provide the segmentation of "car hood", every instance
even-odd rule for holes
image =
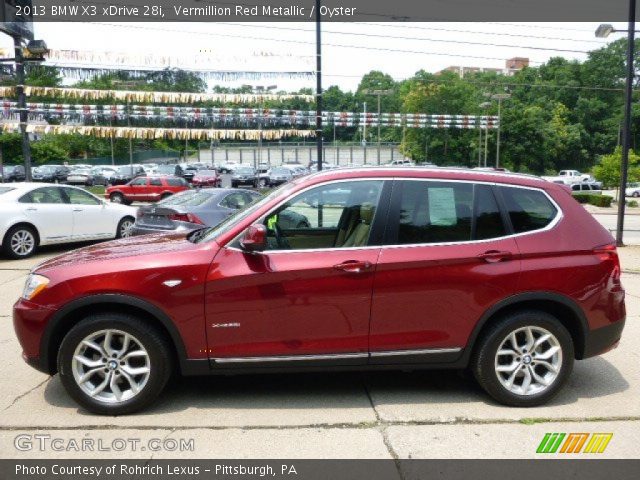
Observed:
[[[200,244],[195,244],[187,240],[185,234],[165,234],[161,233],[110,241],[82,248],[53,258],[42,263],[34,268],[34,272],[43,273],[49,270],[69,266],[85,265],[89,262],[112,262],[119,259],[130,258],[132,263],[140,261],[144,262],[144,257],[148,255],[157,255],[165,253],[172,254],[197,248]]]

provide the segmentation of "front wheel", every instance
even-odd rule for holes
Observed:
[[[5,255],[13,259],[20,259],[29,257],[35,252],[38,244],[36,231],[32,227],[25,225],[21,225],[11,228],[6,234],[2,244]]]
[[[573,367],[574,359],[574,345],[570,334],[557,318],[545,312],[532,310],[528,310],[511,314],[498,321],[488,329],[479,341],[472,363],[473,372],[478,382],[495,400],[506,405],[520,407],[531,407],[543,404],[553,397],[565,383]]]
[[[640,197],[640,192],[636,191],[634,191],[632,195],[635,199],[636,198]]]
[[[111,202],[119,204],[123,204],[124,202],[124,197],[121,193],[115,192],[117,193],[112,193],[109,198]]]
[[[259,183],[260,187],[265,188],[267,187],[268,183],[266,179],[260,179]]]
[[[168,343],[162,334],[156,329],[132,315],[114,312],[91,315],[78,323],[63,339],[58,355],[58,369],[62,383],[71,397],[86,409],[97,414],[114,415],[128,414],[144,408],[154,401],[163,390],[172,372],[172,360]]]

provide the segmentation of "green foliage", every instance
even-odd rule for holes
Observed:
[[[581,193],[577,193],[572,196],[580,203],[587,203],[595,206],[602,207],[610,207],[613,200],[613,197],[605,195],[600,195]]]
[[[602,182],[605,187],[615,187],[619,185],[620,181],[621,159],[622,151],[619,147],[611,154],[602,156],[600,163],[593,168],[593,174],[598,181]],[[629,151],[628,178],[628,182],[636,182],[640,181],[640,157],[631,150]]]
[[[635,208],[638,207],[638,201],[634,200],[631,200],[626,202],[626,205],[629,207]]]

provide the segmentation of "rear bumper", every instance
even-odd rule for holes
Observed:
[[[582,359],[587,358],[602,354],[616,347],[620,340],[625,323],[625,318],[619,321],[597,329],[588,331],[585,340],[585,347]]]

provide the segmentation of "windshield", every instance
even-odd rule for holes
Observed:
[[[258,197],[255,201],[243,209],[239,210],[214,227],[200,231],[201,233],[197,237],[193,239],[194,243],[207,242],[215,239],[230,230],[236,224],[252,214],[263,206],[279,196],[283,195],[288,190],[294,188],[293,183],[286,183],[281,186],[273,190],[269,194],[262,198]]]
[[[251,168],[245,167],[238,167],[240,168],[236,168],[235,172],[238,174],[253,174],[254,172],[255,171]]]
[[[211,170],[202,170],[198,172],[198,175],[203,176],[215,176],[216,174],[216,172]]]
[[[160,173],[171,173],[171,174],[175,173],[175,166],[173,165],[162,165],[157,167],[157,172]]]
[[[129,166],[122,166],[117,168],[117,170],[119,174],[124,174],[122,175],[130,174],[134,171],[133,167]]]
[[[272,174],[283,175],[288,175],[290,172],[291,171],[285,168],[275,168],[272,170]]]

